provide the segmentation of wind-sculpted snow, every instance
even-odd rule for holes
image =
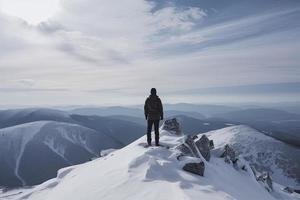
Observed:
[[[296,188],[300,187],[300,149],[294,146],[289,145],[285,143],[263,134],[247,126],[241,126],[235,126],[222,129],[214,131],[207,133],[210,139],[214,140],[214,142],[216,149],[220,149],[224,147],[225,143],[231,145],[238,154],[242,156],[248,161],[259,171],[270,171],[273,179],[277,182],[287,186],[297,187]]]
[[[97,199],[106,200],[169,200],[191,200],[198,199],[221,200],[251,200],[255,199],[264,200],[274,200],[278,199],[287,200],[294,200],[299,199],[299,195],[286,193],[280,190],[284,187],[274,183],[274,190],[270,193],[261,186],[255,179],[251,170],[237,170],[231,165],[225,163],[223,159],[213,155],[208,163],[206,162],[205,172],[203,177],[181,170],[186,163],[202,161],[200,158],[185,156],[179,160],[177,158],[178,152],[175,147],[181,144],[185,140],[184,136],[174,136],[163,130],[161,138],[161,142],[164,147],[144,147],[146,138],[144,137],[121,149],[110,153],[105,156],[84,164],[59,170],[57,177],[35,187],[26,189],[12,190],[5,193],[0,193],[0,197],[9,197],[10,200],[63,200],[67,199],[78,200],[93,200]]]

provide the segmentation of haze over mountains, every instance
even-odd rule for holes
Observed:
[[[271,136],[294,145],[300,145],[300,124],[299,126],[300,115],[297,109],[290,109],[294,107],[298,108],[299,107],[298,103],[275,104],[263,105],[236,105],[232,106],[224,105],[214,105],[196,104],[181,103],[177,104],[165,104],[165,117],[182,116],[183,119],[190,118],[189,122],[194,121],[198,130],[200,124],[209,124],[218,123],[215,129],[229,126],[226,124],[246,124],[262,131]],[[108,116],[111,110],[112,115],[116,118],[119,118],[138,123],[143,124],[144,115],[143,114],[142,106],[134,106],[130,107],[112,107],[80,108],[69,111],[80,114],[94,114]],[[185,126],[185,122],[181,124],[188,135],[194,133],[193,125]],[[220,124],[224,124],[221,127]],[[125,117],[127,114],[128,118]],[[296,110],[293,112],[288,112]]]
[[[100,151],[108,149],[118,149],[123,147],[145,134],[145,121],[142,108],[136,106],[128,107],[115,106],[113,107],[84,107],[73,109],[68,111],[40,108],[19,109],[5,110],[0,111],[0,141],[1,145],[0,162],[1,162],[0,173],[3,174],[0,185],[9,186],[34,185],[46,180],[55,176],[57,170],[63,167],[80,163],[85,162],[95,157],[100,156]],[[235,106],[181,104],[167,104],[165,107],[165,118],[169,118],[176,117],[181,124],[182,130],[185,134],[193,135],[219,129],[241,124],[245,124],[257,129],[265,134],[289,144],[300,146],[299,129],[300,131],[299,122],[300,118],[298,114],[288,112],[276,109],[264,108],[243,108]],[[38,160],[44,160],[33,168],[29,166],[31,162],[35,162]],[[40,152],[36,155],[34,152]],[[34,172],[35,176],[31,176]]]

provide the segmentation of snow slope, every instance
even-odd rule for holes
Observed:
[[[231,165],[225,163],[223,159],[212,156],[210,162],[205,164],[206,168],[203,177],[186,172],[181,169],[186,162],[199,162],[199,158],[185,157],[179,161],[177,159],[178,152],[173,148],[183,142],[183,136],[174,136],[163,130],[161,136],[161,143],[170,147],[170,149],[163,147],[144,147],[146,138],[142,137],[131,144],[119,150],[113,152],[105,156],[84,164],[70,167],[59,170],[57,178],[52,179],[40,185],[27,189],[13,190],[3,193],[0,192],[0,197],[10,200],[63,200],[67,199],[78,200],[93,200],[97,199],[106,200],[180,200],[198,199],[221,200],[251,200],[256,199],[265,200],[286,199],[284,200],[300,199],[295,193],[291,195],[281,191],[281,186],[276,184],[272,193],[267,192],[255,179],[250,169],[248,172],[234,169]]]
[[[244,125],[239,125],[213,131],[206,134],[210,139],[214,140],[215,148],[218,149],[222,149],[226,143],[227,144],[231,145],[237,153],[241,155],[248,161],[255,166],[257,170],[264,170],[272,172],[271,177],[277,182],[283,185],[290,186],[294,188],[300,188],[300,148],[292,146],[268,136],[256,130]]]

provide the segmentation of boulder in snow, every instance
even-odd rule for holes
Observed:
[[[194,157],[200,158],[199,151],[198,147],[197,146],[194,141],[190,135],[188,135],[185,140],[184,144],[189,148],[191,152]]]
[[[176,118],[172,118],[174,119],[169,119],[165,121],[162,127],[162,129],[168,131],[177,135],[181,135],[182,134],[180,125]]]
[[[204,162],[200,161],[202,162],[196,163],[188,163],[184,165],[183,170],[187,171],[188,172],[202,176],[204,175],[204,173],[205,167]]]
[[[282,190],[288,193],[293,193],[295,191],[293,189],[289,187],[286,187]]]
[[[195,143],[201,154],[205,159],[205,160],[209,161],[210,159],[210,141],[207,137],[206,135],[202,135],[202,136],[199,140],[198,139]]]
[[[193,141],[194,140],[198,139],[198,137],[199,136],[195,135],[193,136],[192,137]]]
[[[180,157],[183,156],[193,156],[192,152],[191,151],[186,144],[184,144],[184,143],[180,145],[175,148],[180,152]]]
[[[227,144],[226,144],[224,148],[224,151],[221,156],[223,158],[224,156],[225,162],[229,163],[231,162],[233,163],[237,161],[236,154],[234,150]]]
[[[272,190],[273,192],[273,182],[269,173],[270,172],[264,172],[264,173],[260,175],[257,177],[257,181],[262,183],[267,191],[271,192]]]
[[[180,151],[182,155],[187,156],[195,157],[199,158],[200,157],[198,151],[197,147],[192,137],[193,136],[188,135],[185,140],[182,144],[176,147],[176,149]]]
[[[211,141],[210,139],[209,144],[210,149],[214,149],[214,143],[212,139]]]

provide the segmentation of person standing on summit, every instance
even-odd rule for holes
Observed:
[[[152,127],[154,124],[155,138],[155,145],[158,146],[159,146],[159,121],[162,120],[163,120],[163,108],[162,103],[160,99],[157,95],[157,92],[155,88],[153,88],[152,87],[150,96],[146,99],[144,107],[145,117],[147,121],[147,142],[150,147],[151,145],[151,139],[152,141],[151,135]]]

